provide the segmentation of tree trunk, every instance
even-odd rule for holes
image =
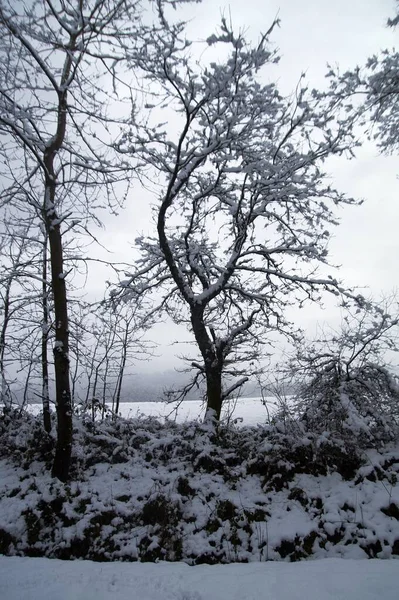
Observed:
[[[69,374],[69,341],[68,318],[66,288],[63,270],[63,257],[60,225],[55,225],[48,231],[51,254],[52,285],[54,304],[55,327],[54,364],[55,371],[56,393],[57,427],[57,442],[52,471],[52,475],[64,482],[68,479],[72,447],[72,413]]]
[[[92,419],[93,423],[95,420],[96,412],[96,408],[100,406],[100,402],[98,398],[97,397],[97,387],[99,376],[100,368],[104,360],[103,358],[98,364],[96,367],[95,372],[95,376],[92,390],[91,399],[91,403]]]
[[[51,418],[50,411],[49,388],[48,357],[49,318],[48,301],[47,262],[48,264],[47,251],[47,246],[48,240],[46,234],[43,243],[43,253],[42,276],[42,301],[43,319],[42,328],[41,351],[42,379],[42,395],[43,417],[43,424],[44,428],[47,433],[51,433]]]
[[[4,411],[8,413],[11,409],[11,396],[9,387],[6,379],[5,366],[6,333],[10,317],[10,302],[11,278],[7,283],[3,307],[4,315],[3,321],[0,332],[0,374],[1,382],[0,390],[1,400],[4,406]]]
[[[54,162],[65,140],[67,117],[67,88],[62,88],[68,80],[72,64],[72,53],[67,56],[63,68],[61,86],[58,90],[57,126],[55,135],[50,139],[43,156],[43,161],[45,169],[45,176],[43,210],[43,216],[50,249],[51,279],[54,307],[55,330],[54,359],[56,394],[57,432],[57,439],[56,448],[52,470],[52,476],[63,482],[68,480],[72,448],[72,413],[69,371],[69,338],[67,298],[65,276],[63,269],[63,250],[60,220],[56,208],[56,188],[57,182]],[[74,40],[71,34],[71,48],[73,48]]]
[[[191,307],[191,321],[195,337],[203,358],[206,378],[207,394],[207,404],[205,417],[205,421],[219,421],[222,407],[222,363],[221,358],[217,356],[217,352],[205,326],[203,317],[204,307],[195,305]]]
[[[102,421],[104,420],[106,412],[106,401],[108,377],[109,367],[110,360],[107,358],[105,362],[105,367],[103,379],[102,404],[101,402],[101,415]]]
[[[116,387],[113,400],[113,416],[117,415],[119,411],[120,400],[124,374],[127,358],[127,349],[129,329],[129,324],[127,321],[124,335],[122,349],[122,355],[121,360]]]
[[[52,476],[64,482],[68,480],[72,447],[72,414],[69,372],[69,336],[67,298],[65,280],[63,269],[63,253],[61,229],[58,217],[55,208],[55,184],[53,160],[55,156],[51,156],[45,160],[47,168],[45,194],[43,213],[49,242],[51,270],[51,282],[53,295],[55,326],[54,362],[56,395],[57,429],[57,439],[56,448],[52,470]]]
[[[80,363],[80,354],[79,341],[80,340],[76,339],[75,346],[75,364],[73,373],[71,377],[71,405],[73,409],[76,405],[76,387],[78,378]]]
[[[28,405],[29,399],[29,385],[32,371],[33,367],[33,361],[30,361],[28,368],[28,371],[26,376],[24,388],[23,401],[22,405],[20,409],[20,413],[21,415],[23,409]]]
[[[217,364],[212,364],[208,366],[205,364],[207,392],[207,405],[205,417],[206,421],[216,420],[218,422],[220,419],[222,404],[222,375],[221,370]]]

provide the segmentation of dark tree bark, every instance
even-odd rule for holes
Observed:
[[[126,323],[122,347],[122,353],[117,382],[113,402],[113,413],[117,415],[119,411],[120,400],[121,396],[121,392],[124,374],[127,358],[127,349],[129,330],[129,322]]]
[[[51,420],[50,409],[49,386],[48,352],[49,322],[48,290],[47,271],[48,258],[47,255],[47,243],[48,245],[47,234],[43,242],[42,282],[42,299],[43,319],[42,328],[41,351],[42,381],[42,395],[43,417],[43,424],[44,428],[47,433],[51,433]]]
[[[12,278],[7,282],[4,296],[3,309],[4,314],[0,332],[0,375],[1,379],[0,386],[1,384],[0,392],[2,401],[4,405],[4,410],[8,411],[11,407],[9,387],[6,380],[5,365],[6,333],[10,318],[10,297]]]
[[[61,84],[58,90],[58,100],[57,127],[55,136],[50,140],[44,153],[43,161],[45,168],[45,186],[43,208],[43,217],[49,242],[51,271],[51,284],[53,295],[55,327],[54,361],[56,393],[57,429],[57,442],[52,471],[52,475],[64,482],[68,480],[72,447],[72,413],[69,371],[69,338],[67,296],[63,260],[63,248],[60,221],[56,209],[56,186],[55,159],[65,140],[67,119],[67,92],[64,87],[69,78],[72,65],[72,53],[65,60]],[[74,46],[75,40],[71,38],[71,50]]]
[[[48,228],[49,241],[51,252],[51,263],[52,285],[54,305],[55,327],[54,362],[56,389],[57,429],[57,442],[52,471],[52,475],[63,481],[68,480],[72,446],[72,415],[69,373],[69,345],[68,312],[65,280],[63,274],[63,258],[61,233],[59,224]]]
[[[216,419],[216,422],[220,420],[221,411],[223,399],[222,392],[222,370],[217,364],[209,366],[205,364],[207,391],[207,412],[206,419]]]
[[[204,310],[203,306],[191,305],[191,321],[195,338],[204,361],[204,366],[206,383],[207,403],[207,408],[206,419],[210,418],[219,421],[220,417],[223,399],[222,394],[222,382],[223,360],[222,355],[218,355],[210,338],[204,323]]]
[[[65,482],[68,478],[72,446],[72,414],[69,372],[69,341],[67,295],[63,267],[63,254],[61,230],[57,220],[55,209],[44,211],[46,215],[45,220],[49,241],[51,257],[51,274],[54,308],[55,328],[54,361],[56,392],[57,429],[57,442],[52,471],[52,475]],[[55,195],[55,184],[49,181],[46,186],[50,201]]]

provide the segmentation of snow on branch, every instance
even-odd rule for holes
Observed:
[[[222,21],[220,32],[208,38],[210,46],[223,44],[226,58],[217,62],[204,51],[201,65],[189,51],[193,46],[179,29],[166,28],[162,37],[154,35],[140,56],[140,65],[146,80],[149,105],[156,106],[144,123],[134,123],[119,144],[123,152],[131,151],[157,183],[156,216],[156,237],[140,240],[141,255],[127,288],[155,291],[156,286],[163,297],[162,309],[189,325],[197,345],[207,382],[208,408],[220,414],[223,374],[233,371],[228,364],[245,356],[259,358],[259,349],[272,331],[294,336],[294,329],[285,319],[285,310],[289,305],[321,300],[321,293],[326,290],[358,303],[358,298],[330,275],[318,276],[317,268],[329,268],[327,245],[331,228],[337,225],[336,207],[357,203],[328,184],[322,166],[327,157],[351,151],[356,143],[337,118],[334,107],[326,111],[325,104],[316,95],[308,91],[303,81],[291,98],[282,97],[275,82],[264,84],[261,74],[279,60],[269,41],[275,22],[257,46],[249,44],[242,34],[236,35],[226,21]]]

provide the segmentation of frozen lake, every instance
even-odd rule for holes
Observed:
[[[131,418],[139,416],[154,416],[162,420],[167,418],[181,422],[193,420],[202,420],[205,408],[201,401],[185,401],[176,409],[174,405],[163,402],[127,402],[121,403],[119,412],[122,417],[127,418]],[[222,419],[232,419],[244,425],[251,425],[264,424],[268,418],[268,410],[271,415],[276,409],[276,399],[272,397],[265,398],[266,406],[258,396],[254,398],[240,398],[235,401],[227,401],[222,411]],[[38,414],[41,410],[41,404],[30,404],[28,410],[34,414]]]

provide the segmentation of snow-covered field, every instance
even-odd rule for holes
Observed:
[[[180,423],[187,421],[202,419],[204,412],[204,404],[200,401],[185,401],[176,409],[173,405],[163,402],[129,402],[121,403],[119,411],[120,415],[125,418],[133,418],[139,416],[154,416],[161,419],[169,418]],[[237,421],[238,425],[241,421],[244,425],[256,425],[259,423],[264,424],[268,417],[268,411],[270,415],[275,411],[276,405],[276,400],[272,397],[267,398],[267,409],[260,398],[257,397],[253,398],[240,398],[236,401],[227,402],[223,410],[222,419],[230,418]],[[32,414],[38,414],[42,409],[41,404],[32,404],[28,408]]]
[[[225,600],[397,600],[399,587],[399,566],[397,561],[372,560],[368,561],[329,559],[289,564],[285,563],[256,563],[190,567],[186,564],[176,563],[141,564],[137,563],[96,563],[88,561],[65,561],[35,558],[0,557],[0,599],[6,600]]]

